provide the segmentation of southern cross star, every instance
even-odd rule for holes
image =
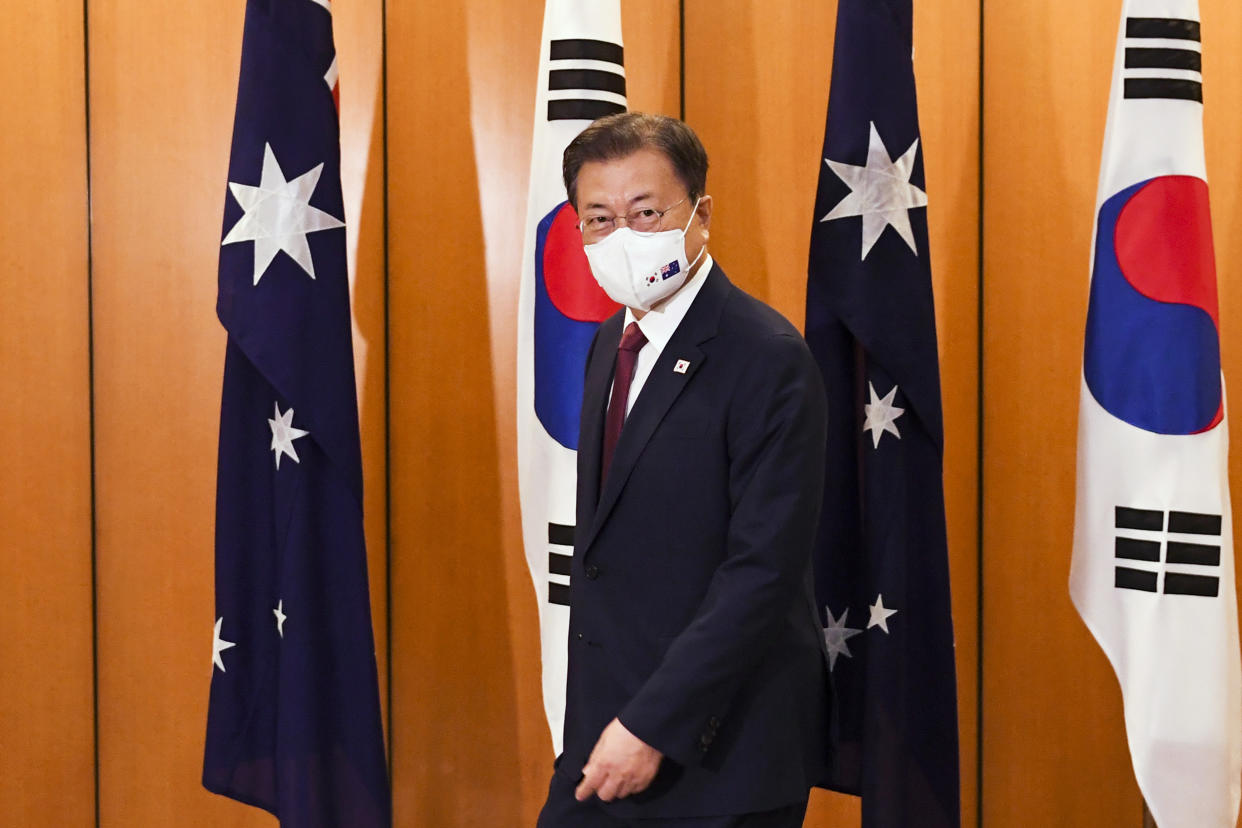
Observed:
[[[273,609],[277,624],[277,630],[280,637],[283,638],[283,625],[287,617],[287,616],[283,611],[283,599],[278,601],[278,606]]]
[[[876,602],[870,606],[870,615],[867,628],[880,627],[887,635],[889,632],[887,619],[899,611],[885,607],[883,601],[882,594],[878,594]]]
[[[294,412],[292,408],[283,413],[280,412],[278,403],[274,403],[275,417],[267,419],[272,432],[272,440],[270,448],[275,454],[275,465],[278,470],[282,455],[288,455],[296,462],[301,463],[292,442],[309,434],[306,430],[293,427],[292,420]]]
[[[870,138],[866,166],[858,166],[825,158],[825,162],[840,179],[850,187],[850,191],[820,222],[854,216],[862,216],[861,260],[865,260],[887,226],[892,226],[916,256],[918,252],[909,218],[909,210],[927,205],[926,192],[909,182],[913,170],[919,142],[917,138],[900,158],[892,160],[873,121],[870,125]]]
[[[844,610],[842,615],[839,619],[835,619],[829,607],[825,607],[828,621],[828,625],[823,629],[830,662],[830,671],[835,668],[835,662],[839,654],[851,658],[852,655],[847,644],[848,639],[861,633],[862,630],[845,627],[848,611],[848,607]]]
[[[234,647],[236,643],[223,640],[221,636],[221,631],[223,619],[221,616],[215,623],[214,629],[213,648],[212,657],[214,666],[219,668],[221,672],[226,672],[221,653],[227,649]]]
[[[253,281],[256,286],[279,251],[284,250],[313,280],[315,276],[313,260],[307,239],[307,233],[345,226],[341,220],[308,204],[323,170],[323,162],[293,180],[286,180],[270,144],[265,144],[263,165],[259,187],[229,181],[229,187],[235,199],[245,212],[224,238],[221,246],[246,241],[254,241]]]
[[[868,381],[871,402],[864,405],[865,421],[863,428],[864,432],[871,432],[873,443],[873,448],[878,448],[878,444],[884,432],[890,432],[900,440],[900,434],[895,424],[896,419],[904,413],[904,408],[894,406],[893,401],[899,386],[894,385],[892,389],[882,399],[878,397],[873,385]]]

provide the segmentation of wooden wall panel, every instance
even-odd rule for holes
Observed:
[[[396,824],[402,825],[532,824],[546,794],[553,756],[541,699],[537,610],[521,544],[516,465],[515,400],[516,310],[543,4],[452,3],[390,5],[388,19],[391,375],[393,538],[393,735]],[[678,88],[677,6],[656,0],[633,0],[622,5],[631,107],[676,113]]]
[[[271,822],[260,811],[207,793],[199,784],[209,678],[208,639],[212,616],[214,485],[224,334],[215,315],[216,268],[245,6],[156,8],[131,0],[96,0],[90,4],[91,82],[97,416],[100,798],[103,825],[259,825]],[[351,127],[346,131],[347,219],[361,220],[360,232],[350,234],[360,267],[357,318],[362,396],[373,592],[384,596],[382,350],[382,219],[379,173],[366,162],[375,149],[367,125],[377,106],[380,2],[342,4],[342,92]],[[384,637],[382,601],[379,608],[381,663]]]
[[[493,373],[513,369],[490,364],[488,290],[480,204],[481,177],[476,159],[484,140],[472,127],[473,96],[485,81],[469,76],[471,55],[492,49],[515,61],[505,75],[489,79],[510,89],[534,73],[534,64],[515,45],[538,43],[538,10],[514,6],[486,9],[491,21],[471,19],[463,2],[431,4],[393,4],[388,11],[390,339],[393,629],[393,759],[395,823],[402,826],[483,824],[497,815],[519,813],[523,793],[515,673],[503,530]],[[486,187],[509,196],[505,220],[521,225],[524,200],[508,178],[488,177]],[[492,22],[492,41],[477,42],[471,25]],[[520,116],[504,132],[506,142],[521,143]]]
[[[0,131],[0,188],[7,218],[0,225],[0,478],[0,657],[4,673],[0,701],[0,825],[86,825],[94,819],[94,763],[92,659],[90,465],[86,160],[83,22],[81,2],[44,2],[13,5],[0,16],[0,76],[13,80],[7,86],[5,128]]]
[[[632,111],[650,112],[679,116],[681,83],[680,27],[678,11],[668,0],[623,0],[622,9],[629,106]]]
[[[1138,826],[1141,806],[1126,747],[1120,695],[1111,667],[1072,607],[1068,593],[1074,510],[1076,425],[1094,207],[1120,3],[1060,4],[1032,0],[985,3],[985,121],[984,432],[984,824]],[[1222,304],[1224,369],[1227,377],[1242,373],[1238,319],[1242,296],[1230,286],[1237,273],[1239,201],[1242,172],[1236,150],[1242,119],[1231,102],[1242,92],[1242,65],[1234,45],[1242,35],[1242,14],[1229,0],[1204,0],[1201,6],[1204,31],[1207,143]],[[1240,467],[1235,453],[1232,477],[1236,493]]]
[[[100,812],[102,825],[259,825],[265,822],[253,809],[240,809],[201,788],[201,753],[211,666],[207,657],[212,611],[214,485],[224,333],[214,315],[216,266],[244,7],[158,9],[131,0],[95,0],[90,6],[93,219],[98,537]]]
[[[1119,4],[1058,6],[1034,0],[985,5],[984,426],[984,824],[1129,826],[1138,824],[1140,805],[1124,742],[1119,693],[1108,663],[1070,605],[1067,582],[1072,539],[1077,408],[1093,211]]]
[[[384,110],[383,85],[383,16],[381,0],[352,0],[332,5],[340,76],[342,178],[352,291],[353,339],[363,461],[365,534],[367,543],[373,634],[375,638],[381,703],[387,722],[388,696],[387,475],[388,449],[386,437],[385,224]]]
[[[803,2],[774,5],[745,0],[717,2],[690,0],[686,3],[686,119],[701,135],[713,161],[707,190],[716,197],[711,250],[737,283],[771,304],[800,326],[804,320],[806,268],[830,77],[836,3]],[[963,815],[965,825],[975,820],[977,605],[976,468],[978,169],[978,0],[945,0],[939,4],[916,3],[915,50],[928,185],[934,287],[936,295],[946,431],[945,480],[958,671]],[[807,825],[826,825],[857,820],[858,800],[816,791]]]

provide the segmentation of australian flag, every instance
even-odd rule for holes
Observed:
[[[960,824],[956,688],[942,477],[943,437],[936,336],[929,261],[925,187],[912,62],[912,0],[839,0],[830,96],[809,261],[805,336],[820,365],[828,393],[831,420],[823,510],[815,558],[817,594],[823,617],[833,693],[831,789],[862,796],[863,826],[956,826]]]
[[[270,811],[287,828],[389,826],[390,806],[369,598],[363,525],[361,459],[351,335],[351,317],[340,170],[335,53],[329,0],[249,0],[247,7],[219,268],[217,313],[227,333],[218,465],[213,659],[203,776],[207,789]]]

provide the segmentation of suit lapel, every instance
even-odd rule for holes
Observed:
[[[698,346],[715,335],[721,311],[732,286],[721,270],[714,264],[702,288],[655,364],[630,412],[620,435],[607,480],[601,493],[598,482],[603,425],[602,402],[594,444],[593,480],[586,484],[600,494],[589,530],[580,548],[585,552],[590,546],[616,502],[641,454],[670,408],[707,358]],[[682,360],[688,363],[683,370],[674,370]],[[607,401],[607,386],[601,400]],[[608,373],[608,386],[611,382],[611,367]],[[601,337],[598,347],[605,345]],[[579,447],[588,445],[584,440]]]
[[[580,496],[593,512],[599,499],[599,489],[602,442],[607,403],[612,382],[624,314],[620,313],[602,324],[585,376],[580,438],[578,447],[580,458],[579,468],[582,478],[577,486]]]

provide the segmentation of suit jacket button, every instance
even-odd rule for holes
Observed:
[[[598,579],[600,572],[598,565],[591,564],[586,567],[585,572],[588,579],[593,580]]]
[[[580,632],[576,634],[576,639],[580,641],[583,640],[584,635]]]

